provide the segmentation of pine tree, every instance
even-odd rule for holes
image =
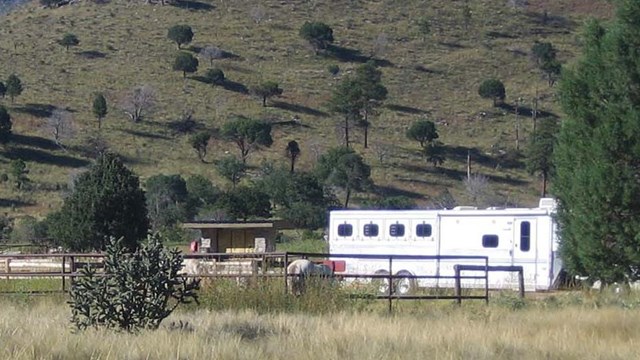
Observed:
[[[98,121],[98,128],[101,128],[102,121],[108,112],[107,103],[105,98],[103,94],[99,93],[94,97],[92,110]]]
[[[565,266],[570,273],[588,276],[605,284],[638,280],[640,276],[640,188],[640,103],[640,22],[640,1],[624,0],[620,1],[616,18],[608,30],[595,20],[590,22],[585,30],[583,56],[576,66],[563,74],[560,86],[560,100],[567,118],[563,121],[555,151],[556,174],[552,183],[552,191],[558,200],[558,217],[561,240],[560,249]]]

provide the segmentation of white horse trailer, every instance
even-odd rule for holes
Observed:
[[[530,291],[551,289],[563,266],[557,254],[558,242],[553,216],[555,209],[554,199],[541,199],[538,208],[477,209],[470,207],[459,207],[449,210],[339,210],[330,212],[329,245],[331,254],[419,255],[434,256],[488,256],[489,266],[523,266],[525,289]],[[454,276],[454,265],[485,265],[485,261],[465,259],[441,260],[393,260],[392,271],[394,275],[402,276],[402,280],[396,282],[396,292],[400,294],[408,293],[414,287],[454,287],[453,278],[437,278],[441,276]],[[371,274],[388,275],[389,259],[342,258],[336,257],[332,261],[340,264],[335,275]],[[488,280],[490,288],[518,288],[518,274],[506,272],[489,272]],[[485,281],[476,279],[463,281],[463,287],[484,287]],[[420,276],[431,276],[434,278],[420,278]]]

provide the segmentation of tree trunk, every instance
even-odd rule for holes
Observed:
[[[294,173],[295,162],[295,158],[293,157],[292,156],[291,161],[290,172],[293,173]]]
[[[351,193],[351,189],[348,187],[347,186],[346,193],[345,205],[344,206],[346,210],[348,207],[349,202]]]
[[[547,180],[548,176],[546,171],[542,173],[542,190],[541,194],[543,198],[546,197]]]
[[[365,124],[364,131],[364,147],[365,149],[368,148],[368,124]]]
[[[515,115],[515,146],[517,151],[519,151],[519,100],[516,100]]]
[[[262,98],[262,103],[263,107],[266,107],[266,102],[267,98],[268,97],[264,96]]]
[[[368,129],[369,125],[368,120],[368,113],[365,109],[364,116],[364,147],[365,149],[368,148]]]
[[[349,116],[347,115],[345,115],[345,139],[346,147],[349,148]]]
[[[467,180],[470,180],[471,178],[471,169],[470,154],[470,150],[468,150],[467,155]]]

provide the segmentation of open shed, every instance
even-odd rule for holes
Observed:
[[[196,230],[200,232],[201,236],[199,245],[200,247],[199,252],[210,253],[242,253],[265,252],[271,252],[275,251],[275,241],[278,230],[292,228],[282,220],[268,221],[264,221],[238,222],[192,222],[183,224],[184,228]]]

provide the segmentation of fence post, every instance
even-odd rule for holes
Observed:
[[[62,258],[62,292],[65,292],[65,279],[66,275],[65,264],[66,266],[65,261],[66,258],[63,253]]]
[[[284,266],[283,270],[284,278],[284,291],[285,295],[288,294],[288,275],[287,271],[288,263],[288,252],[285,252],[284,259]]]
[[[520,268],[518,272],[519,288],[519,293],[521,298],[524,298],[525,296],[524,279],[523,268]]]
[[[489,300],[489,270],[488,257],[486,257],[485,260],[485,302],[488,306]]]
[[[392,314],[392,297],[393,285],[392,278],[393,274],[392,270],[392,256],[389,256],[389,265],[388,286],[388,312]]]
[[[75,258],[76,257],[72,256],[70,258],[70,269],[71,273],[70,282],[70,286],[74,286],[73,285],[75,278],[76,269]]]
[[[455,292],[456,300],[458,305],[461,305],[462,298],[461,297],[461,283],[460,274],[461,272],[459,266],[458,264],[454,265],[455,277]]]
[[[9,275],[11,271],[11,265],[10,267],[11,259],[12,258],[6,258],[5,263],[5,271],[7,275],[6,278],[8,281],[10,278],[10,276]]]

